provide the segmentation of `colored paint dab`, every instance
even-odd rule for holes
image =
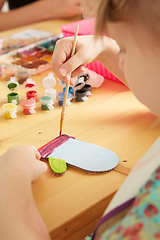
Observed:
[[[67,170],[67,166],[66,162],[62,159],[52,158],[54,157],[49,157],[48,159],[50,166],[55,174],[58,176],[59,176],[63,175],[66,171]]]
[[[17,84],[15,83],[12,83],[8,84],[8,86],[9,90],[14,91],[14,90],[17,86]]]

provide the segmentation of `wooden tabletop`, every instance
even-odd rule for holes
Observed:
[[[159,120],[153,115],[137,100],[127,87],[120,83],[108,80],[105,80],[101,87],[97,88],[92,88],[92,94],[86,102],[78,103],[73,100],[71,105],[66,107],[65,118],[63,128],[63,133],[75,137],[76,139],[91,143],[107,148],[115,152],[119,157],[119,165],[113,170],[107,173],[94,175],[83,172],[69,167],[65,175],[61,177],[56,177],[53,173],[50,168],[37,181],[33,183],[33,192],[36,203],[42,217],[52,238],[58,240],[80,240],[88,234],[92,232],[97,222],[113,196],[125,179],[133,167],[158,137],[160,132],[160,127]],[[18,113],[17,119],[5,119],[2,113],[2,106],[6,101],[0,101],[0,127],[0,142],[1,146],[0,150],[0,154],[4,153],[10,146],[25,144],[30,144],[34,145],[38,148],[58,136],[59,130],[61,108],[56,102],[54,105],[54,109],[49,111],[42,111],[39,105],[36,110],[36,114],[30,115],[24,115],[20,109]],[[56,21],[52,20],[1,33],[0,36],[4,36],[24,29],[31,28],[43,30],[52,31],[58,34],[61,26],[74,20],[62,21]],[[51,71],[47,71],[31,78],[37,82],[37,91],[39,95],[44,94],[44,88],[42,84],[42,79]],[[1,99],[6,98],[5,81],[0,77]],[[21,85],[18,92],[21,97],[25,96],[25,91]],[[58,83],[55,87],[57,93],[62,91],[62,87]]]

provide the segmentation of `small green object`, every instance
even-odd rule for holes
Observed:
[[[8,103],[18,104],[19,102],[19,98],[18,93],[17,93],[11,92],[13,93],[10,93],[7,95],[8,99]]]
[[[17,86],[17,84],[15,83],[9,83],[8,86],[9,90],[14,91],[14,90]]]
[[[58,174],[62,174],[62,173],[66,172],[67,168],[67,165],[65,161],[64,160],[51,157],[49,157],[48,160],[51,167],[54,172]]]
[[[49,110],[51,109],[47,106],[49,105],[41,105],[41,109],[44,110]]]

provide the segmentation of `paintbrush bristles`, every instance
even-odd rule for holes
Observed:
[[[66,84],[66,85],[64,97],[63,102],[61,117],[60,124],[60,131],[59,135],[63,134],[62,133],[62,129],[64,117],[65,110],[67,101],[69,87],[69,83]],[[73,46],[71,54],[71,57],[74,55],[76,46],[76,37],[77,39],[79,25],[76,25],[76,28],[74,37]]]

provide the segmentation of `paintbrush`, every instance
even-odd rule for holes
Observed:
[[[64,96],[62,109],[60,123],[60,131],[59,135],[60,137],[62,133],[62,129],[64,117],[66,105],[68,94],[69,87],[69,83],[67,83],[66,86]],[[77,39],[79,25],[76,25],[76,28],[73,42],[73,46],[71,54],[71,58],[73,56],[75,52],[76,42],[76,37]],[[71,74],[70,75],[71,77]]]

